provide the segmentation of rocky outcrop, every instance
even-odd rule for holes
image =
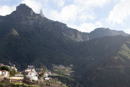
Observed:
[[[43,17],[45,17],[42,11],[42,8],[40,11],[40,15]]]
[[[17,17],[20,16],[24,16],[22,17],[27,16],[34,16],[35,14],[32,9],[28,7],[28,6],[24,4],[19,4],[21,5],[17,6],[16,11],[15,11],[10,15],[13,16]]]

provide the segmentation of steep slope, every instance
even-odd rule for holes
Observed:
[[[71,56],[67,51],[68,48],[71,43],[76,42],[73,40],[65,34],[61,32],[57,31],[47,31],[41,32],[39,28],[37,28],[37,31],[21,31],[23,30],[19,29],[23,27],[23,25],[20,24],[19,26],[17,23],[17,26],[12,28],[14,28],[12,31],[11,26],[9,29],[6,34],[1,37],[0,42],[0,55],[1,60],[11,62],[16,62],[16,64],[24,66],[23,64],[25,64],[26,67],[28,65],[26,64],[45,65],[50,65],[54,63],[55,64],[65,64],[65,65],[69,63],[70,65],[70,63],[66,61],[70,61],[71,63]],[[24,28],[35,29],[36,27],[25,26],[24,24],[24,27]],[[2,24],[3,29],[7,29],[5,24],[5,26],[3,26]],[[12,25],[14,24],[10,24]],[[15,26],[15,23],[14,25]]]
[[[128,87],[130,86],[129,82],[130,76],[129,78],[130,72],[130,45],[129,40],[130,42],[130,37],[116,36],[112,37],[104,37],[96,39],[91,40],[86,42],[81,42],[74,45],[75,51],[72,50],[73,54],[79,58],[79,64],[73,69],[76,71],[75,74],[76,76],[80,76],[79,79],[79,83],[81,80],[81,83],[89,87],[124,87]]]
[[[13,62],[21,68],[23,68],[29,64],[34,64],[38,66],[41,65],[50,65],[54,63],[55,64],[62,64],[69,65],[74,59],[74,58],[68,51],[69,48],[72,43],[81,41],[86,40],[88,39],[87,35],[89,34],[85,33],[82,33],[74,29],[68,28],[65,24],[55,21],[50,20],[45,17],[43,17],[39,14],[34,13],[33,10],[24,4],[20,4],[16,9],[17,10],[13,12],[9,15],[2,17],[1,15],[0,20],[0,49],[0,57],[3,63],[4,62]],[[83,39],[82,34],[87,37],[86,38],[84,37]]]
[[[79,56],[81,60],[84,59],[82,60],[86,59],[85,60],[84,62],[87,63],[88,66],[89,64],[92,65],[97,63],[100,67],[100,63],[103,64],[103,62],[102,63],[101,60],[109,61],[108,60],[108,59],[115,58],[115,55],[121,55],[122,52],[123,55],[123,51],[125,53],[124,51],[128,51],[129,52],[128,46],[127,47],[126,44],[127,41],[127,45],[128,45],[129,39],[128,37],[118,36],[113,36],[115,37],[109,36],[111,37],[104,37],[96,39],[91,40],[86,42],[82,42],[75,44],[73,48],[75,51],[72,50],[72,52],[75,52],[73,53],[77,55],[75,56]],[[101,65],[103,67],[110,67],[106,65],[108,63],[104,63],[105,64],[105,65]],[[125,56],[124,54],[125,58],[126,57],[130,55]],[[126,61],[128,62],[127,59]],[[128,52],[127,54],[129,54]],[[108,64],[109,66],[110,64]],[[121,48],[121,51],[120,50]]]

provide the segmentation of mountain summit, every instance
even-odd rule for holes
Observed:
[[[128,36],[128,34],[126,34],[126,33],[122,31],[118,31],[112,30],[108,28],[96,28],[94,31],[90,32],[89,37],[90,35],[90,39],[98,38],[106,36],[116,36],[117,35]]]
[[[21,5],[17,6],[16,11],[13,12],[12,15],[19,16],[34,16],[35,14],[33,10],[25,4],[19,4]]]

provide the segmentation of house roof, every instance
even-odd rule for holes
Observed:
[[[27,69],[24,70],[31,70],[27,68]]]
[[[37,72],[40,73],[45,73],[43,72]]]
[[[33,71],[28,71],[25,73],[36,73]]]
[[[9,72],[5,70],[0,70],[0,71],[5,72]]]

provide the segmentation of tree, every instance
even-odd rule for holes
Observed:
[[[42,73],[38,75],[40,76],[38,77],[44,77],[44,74]]]
[[[10,71],[10,70],[7,66],[3,66],[2,65],[1,70],[5,70]]]
[[[16,72],[13,68],[10,72],[10,76],[14,76],[16,73]]]

